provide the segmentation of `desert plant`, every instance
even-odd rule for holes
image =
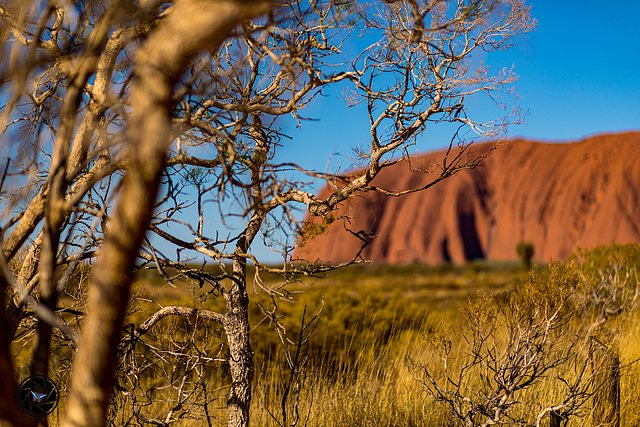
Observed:
[[[141,262],[153,264],[168,283],[193,282],[224,301],[218,312],[162,306],[133,332],[162,316],[205,317],[223,327],[230,379],[226,400],[229,426],[248,426],[254,370],[253,351],[250,342],[248,264],[282,275],[281,283],[265,288],[256,273],[255,289],[275,298],[288,297],[284,289],[296,271],[315,274],[293,258],[299,227],[297,207],[327,223],[340,204],[369,190],[399,196],[426,189],[464,169],[476,167],[489,153],[471,151],[466,129],[482,137],[503,137],[509,124],[521,122],[512,85],[517,78],[509,68],[493,73],[484,64],[471,61],[475,53],[509,48],[513,36],[536,26],[523,0],[461,1],[383,1],[372,7],[356,1],[322,1],[218,0],[66,2],[52,1],[0,2],[0,97],[0,137],[9,142],[1,157],[0,196],[4,209],[0,291],[8,307],[0,312],[0,322],[11,327],[0,330],[0,366],[9,373],[14,369],[8,350],[16,329],[30,311],[36,312],[38,337],[31,364],[31,373],[47,375],[52,364],[52,329],[60,330],[77,351],[73,358],[70,392],[62,425],[103,426],[119,361],[118,350],[135,270]],[[349,105],[360,104],[366,109],[364,145],[357,150],[357,175],[335,168],[321,172],[310,166],[282,162],[279,152],[287,142],[280,123],[289,115],[302,123],[301,110],[320,93],[343,84]],[[424,171],[434,173],[415,188],[381,188],[373,182],[381,170],[407,159],[424,131],[441,122],[455,124],[446,155]],[[55,311],[68,283],[56,280],[61,269],[72,272],[79,260],[91,260],[86,309],[77,340]],[[18,425],[33,425],[33,420],[23,420],[14,400],[17,382],[10,375],[0,391],[0,417]],[[283,268],[269,268],[254,256],[255,242],[260,236],[283,257]],[[465,102],[486,95],[503,111],[495,118],[467,109]],[[214,275],[187,262],[198,257],[221,268]],[[153,414],[153,420],[171,423],[177,411],[166,407]],[[351,36],[373,43],[355,51],[342,46]],[[329,184],[336,190],[318,198],[310,180]],[[29,249],[20,267],[13,262],[20,247]],[[171,249],[160,251],[147,234],[152,234]],[[178,349],[183,343],[165,343]]]
[[[640,267],[640,246],[636,244],[612,244],[588,249],[581,248],[571,257],[580,263],[583,279],[576,295],[583,319],[589,323],[590,355],[592,370],[597,388],[594,394],[594,401],[592,417],[594,426],[620,426],[620,357],[616,338],[623,328],[624,322],[633,312],[637,306],[640,294],[640,280],[637,272]]]
[[[618,318],[622,320],[632,312],[638,304],[640,296],[640,278],[638,270],[640,269],[640,244],[614,244],[587,249],[581,248],[570,257],[580,263],[583,276],[582,286],[578,290],[578,295],[583,313],[593,323],[594,327],[602,326],[610,319]]]
[[[491,295],[479,295],[461,308],[457,327],[427,335],[427,339],[433,350],[428,360],[411,361],[417,379],[430,397],[446,406],[453,416],[468,427],[492,425],[498,423],[534,423],[539,426],[544,416],[551,413],[563,419],[581,413],[583,404],[591,395],[592,375],[588,373],[583,329],[572,327],[577,316],[574,294],[583,280],[577,263],[563,264],[556,263],[541,271],[531,272],[527,280],[516,280],[510,290]],[[557,387],[564,388],[564,393],[551,399],[529,402],[524,398],[525,392],[553,378]],[[534,407],[522,408],[528,404]]]
[[[531,268],[531,262],[535,251],[533,243],[524,241],[522,241],[517,244],[516,249],[517,254],[521,261],[523,266],[527,270]]]

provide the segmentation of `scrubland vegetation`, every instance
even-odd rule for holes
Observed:
[[[252,308],[252,345],[257,361],[251,412],[253,425],[363,426],[554,425],[638,425],[640,421],[640,392],[635,385],[640,375],[640,318],[635,311],[639,288],[640,246],[616,245],[580,252],[567,262],[535,267],[530,273],[517,264],[474,263],[466,266],[395,266],[361,265],[338,271],[325,278],[307,279],[290,289],[289,302],[257,297]],[[160,419],[170,425],[218,425],[226,422],[226,398],[229,381],[225,336],[217,324],[202,317],[167,316],[132,343],[126,336],[132,331],[125,328],[115,395],[111,402],[110,421],[113,425],[146,425],[144,420]],[[161,306],[180,305],[215,310],[217,301],[196,287],[186,288],[163,286],[160,278],[148,272],[140,272],[126,323],[139,324]],[[65,396],[72,349],[63,346],[56,353],[55,374]],[[14,344],[15,360],[30,353],[28,336]],[[59,409],[50,416],[53,425],[65,410],[64,398]],[[619,393],[619,411],[614,403]],[[619,414],[606,414],[612,408]]]
[[[421,331],[427,306],[406,303],[405,294],[373,290],[365,298],[345,290],[339,305],[328,298],[319,318],[320,298],[289,307],[284,286],[295,273],[310,276],[334,268],[301,263],[300,245],[326,223],[342,218],[341,207],[355,198],[375,194],[398,196],[424,191],[465,170],[476,168],[525,117],[516,89],[514,68],[477,63],[476,54],[509,49],[519,35],[535,30],[536,22],[524,0],[400,1],[363,2],[348,0],[274,2],[270,0],[92,1],[41,1],[0,2],[0,94],[5,102],[0,108],[2,240],[0,291],[6,305],[0,312],[0,366],[4,372],[20,371],[19,377],[6,376],[0,384],[0,421],[23,427],[39,424],[18,406],[19,381],[29,375],[52,376],[61,387],[63,427],[146,424],[160,426],[223,421],[230,427],[242,427],[266,422],[268,408],[283,425],[295,423],[294,404],[278,409],[278,397],[316,396],[314,404],[299,402],[307,415],[297,423],[324,422],[305,408],[324,411],[320,385],[337,390],[329,381],[357,384],[367,365],[357,360],[365,343],[378,351],[378,339],[391,344],[397,334]],[[318,144],[293,128],[319,119],[337,135],[318,135],[326,153],[296,154],[306,144]],[[289,342],[290,388],[252,391],[252,384],[264,387]],[[392,167],[424,175],[399,188],[394,181],[383,185],[382,171]],[[354,211],[340,223],[359,239],[353,260],[375,233],[366,225],[351,228],[350,219],[361,214]],[[133,277],[141,264],[153,264],[160,277],[180,291],[159,287],[151,277]],[[282,287],[247,277],[247,264],[280,276]],[[424,162],[413,155],[431,149],[431,126],[443,127],[436,140],[444,151]],[[277,269],[263,263],[257,246],[261,240],[283,261]],[[345,112],[359,105],[369,114],[351,119]],[[321,99],[326,96],[340,99],[328,109]],[[40,403],[42,392],[29,389],[27,395]],[[476,140],[495,141],[477,150],[472,146]],[[211,264],[225,272],[210,275]],[[296,324],[305,332],[296,341]],[[252,401],[260,393],[272,400]],[[164,308],[146,294],[163,299]],[[345,125],[358,135],[346,137]],[[297,378],[307,381],[298,391]],[[188,283],[196,287],[188,298]],[[316,191],[327,184],[330,192]]]

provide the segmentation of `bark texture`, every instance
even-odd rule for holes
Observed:
[[[131,141],[129,157],[130,163],[104,245],[94,268],[89,285],[88,312],[75,361],[67,414],[62,426],[103,426],[117,358],[117,351],[135,260],[152,214],[167,149],[170,143],[170,118],[171,99],[174,83],[193,55],[205,48],[216,49],[238,23],[269,10],[270,1],[227,1],[183,0],[175,3],[166,20],[141,48],[136,57],[134,82],[131,105],[134,113],[129,129]]]
[[[227,336],[229,348],[229,364],[232,382],[230,392],[227,399],[228,419],[228,426],[249,426],[249,414],[254,368],[253,353],[249,339],[250,327],[248,317],[248,308],[249,300],[246,288],[246,262],[242,260],[236,260],[233,266],[234,285],[229,295],[227,303],[229,310],[225,317],[223,325]]]
[[[256,236],[265,218],[265,212],[262,208],[258,208],[248,223],[243,234],[237,242],[235,251],[236,257],[233,262],[232,269],[232,281],[231,288],[225,297],[228,311],[225,315],[223,324],[229,345],[229,362],[232,384],[227,401],[228,417],[228,426],[232,427],[248,426],[254,368],[253,351],[249,341],[250,326],[248,317],[249,309],[249,298],[247,290],[247,267],[245,254]],[[259,184],[254,184],[253,193],[254,200],[260,196]],[[253,169],[252,174],[255,182],[257,169]]]

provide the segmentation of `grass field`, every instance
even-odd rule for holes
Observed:
[[[511,288],[515,279],[520,284],[526,283],[529,274],[519,264],[477,263],[464,266],[387,265],[359,265],[333,272],[325,277],[289,285],[290,301],[273,301],[260,292],[254,294],[250,314],[252,347],[255,354],[255,370],[251,416],[253,426],[452,426],[463,425],[448,406],[431,398],[423,385],[425,367],[441,381],[445,378],[430,337],[443,333],[453,339],[449,371],[460,370],[466,360],[464,336],[451,333],[461,326],[460,308],[481,296],[492,295]],[[224,361],[226,355],[224,337],[220,327],[213,323],[167,316],[136,345],[136,351],[124,359],[121,385],[130,391],[113,400],[113,425],[147,425],[134,415],[134,409],[145,416],[169,414],[178,426],[201,425],[206,418],[211,426],[225,424],[225,401],[229,378]],[[134,290],[134,302],[127,323],[139,324],[161,306],[178,305],[208,309],[221,309],[222,302],[206,293],[207,289],[177,283],[175,287],[165,286],[159,277],[149,271],[140,275]],[[635,385],[640,377],[640,337],[639,316],[632,314],[611,340],[620,358],[621,425],[631,426],[640,425],[640,394]],[[561,401],[566,390],[556,378],[574,379],[576,367],[565,366],[550,371],[518,394],[510,410],[512,415],[526,425],[535,425],[535,416],[546,403]],[[568,419],[568,426],[592,425],[591,400],[586,400],[577,412]],[[466,387],[472,398],[476,387],[482,387],[481,379],[472,376]],[[50,424],[55,425],[65,407],[62,400],[59,410],[50,415]],[[59,363],[69,365],[69,354],[61,351]],[[21,344],[20,358],[30,354],[29,345]],[[502,346],[504,335],[497,335],[496,348]],[[301,332],[303,317],[310,325]],[[268,286],[276,278],[262,277]],[[67,373],[60,375],[59,382],[65,383]],[[479,415],[472,425],[481,425]],[[130,382],[132,371],[138,380]],[[574,347],[585,355],[587,349]],[[546,417],[540,425],[549,426]]]
[[[299,393],[292,389],[286,403],[289,418],[293,414],[297,395],[300,425],[318,426],[405,425],[425,425],[438,411],[427,403],[407,365],[408,356],[419,354],[426,344],[422,335],[455,320],[459,305],[478,293],[491,293],[506,289],[516,277],[524,277],[527,273],[517,264],[479,263],[464,266],[388,265],[357,265],[333,272],[322,278],[306,279],[304,283],[294,283],[287,288],[291,293],[291,301],[277,302],[278,322],[286,328],[287,337],[297,339],[304,312],[307,320],[320,313],[302,350],[306,359]],[[282,398],[284,386],[291,372],[286,363],[286,356],[274,322],[266,318],[262,310],[254,303],[250,319],[254,326],[251,337],[256,366],[252,413],[254,425],[278,425],[270,413],[282,421]],[[140,289],[143,297],[151,299],[164,306],[178,304],[211,309],[220,309],[221,301],[202,297],[206,290],[187,286],[163,286],[161,280],[152,273],[142,275],[147,285]],[[224,423],[224,368],[220,375],[211,375],[218,381],[210,387],[219,390],[220,400],[215,418]],[[137,322],[154,311],[156,305],[143,303],[144,310],[138,312],[130,320]],[[261,303],[269,309],[275,308],[270,300],[262,298]],[[264,277],[267,284],[276,278]]]
[[[325,308],[307,347],[310,357],[300,394],[299,413],[306,426],[401,426],[462,425],[451,413],[449,408],[430,399],[417,379],[421,379],[420,363],[433,363],[433,348],[429,346],[427,336],[438,331],[445,331],[459,321],[459,308],[478,295],[492,294],[510,288],[516,278],[523,284],[528,274],[515,264],[487,264],[478,263],[465,266],[443,266],[431,268],[423,266],[360,266],[337,273],[308,287],[300,296],[298,305],[317,307],[317,301],[324,296]],[[620,413],[621,425],[640,426],[640,394],[635,386],[640,375],[640,366],[636,362],[640,355],[638,316],[630,316],[612,340],[620,358],[621,392]],[[253,414],[256,425],[278,425],[273,416],[282,406],[282,392],[286,370],[281,346],[257,352],[257,371]],[[584,357],[575,359],[576,366],[559,366],[519,393],[512,408],[513,414],[527,425],[535,425],[535,415],[546,405],[552,405],[562,400],[568,389],[556,378],[575,379],[579,360],[594,370],[586,361],[589,350],[577,345],[572,351],[584,353]],[[591,417],[592,399],[585,399],[566,426],[598,425]],[[302,315],[298,306],[284,309],[292,323]],[[450,359],[450,370],[459,369],[464,355],[460,354]],[[266,337],[270,332],[265,327],[253,336]],[[289,400],[285,406],[290,413],[296,402]],[[453,342],[454,353],[464,347]],[[540,425],[550,425],[546,416]],[[281,361],[277,370],[272,361]]]

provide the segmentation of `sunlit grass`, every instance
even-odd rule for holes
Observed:
[[[287,335],[295,340],[304,311],[308,319],[321,310],[317,326],[302,350],[307,359],[298,388],[292,387],[284,406],[289,426],[298,416],[300,426],[461,426],[446,407],[430,399],[417,380],[420,371],[415,367],[434,356],[424,336],[456,323],[458,316],[458,307],[474,295],[505,290],[515,278],[527,275],[517,265],[472,264],[463,267],[389,266],[358,266],[316,280],[311,284],[293,284],[295,302],[278,302],[281,324],[286,326]],[[257,306],[252,306],[250,316],[253,327],[251,341],[255,356],[255,372],[251,413],[253,426],[278,426],[283,417],[282,400],[290,373],[282,345],[272,323],[266,320]],[[640,376],[640,317],[632,316],[626,320],[616,341],[621,363],[621,425],[640,425],[640,392],[636,386]],[[138,324],[162,305],[178,304],[202,308],[222,309],[221,301],[199,298],[205,290],[178,284],[176,288],[162,285],[154,277],[147,277],[145,283],[135,287],[139,305],[126,321]],[[230,378],[222,362],[213,362],[208,365],[204,380],[210,402],[206,409],[212,426],[226,423],[226,395]],[[521,394],[518,414],[532,422],[541,404],[558,400],[564,391],[550,375]],[[155,344],[169,337],[179,338],[189,330],[189,325],[167,317],[157,325],[154,333],[145,338],[148,343]],[[211,352],[225,343],[221,331],[213,325],[200,325],[211,329],[204,346],[204,338],[198,338],[202,350]],[[171,405],[161,391],[151,395],[147,413],[166,412]],[[154,377],[144,378],[143,385],[165,387],[169,377],[157,369]],[[117,424],[134,419],[131,404],[118,408]],[[30,344],[20,350],[14,345],[18,363],[24,371],[30,352]],[[570,418],[569,426],[587,425],[590,421],[587,403],[584,418]],[[202,421],[183,419],[171,425],[186,426],[203,425]],[[53,426],[65,407],[62,401],[59,409],[49,419]]]

